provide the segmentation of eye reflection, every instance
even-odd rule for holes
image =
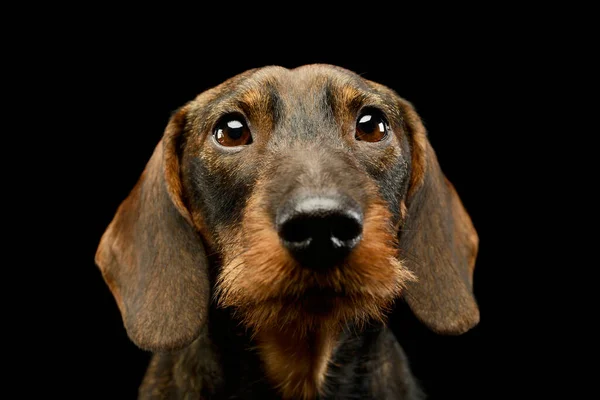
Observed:
[[[221,145],[227,147],[232,147],[246,145],[252,143],[252,138],[250,130],[247,125],[243,116],[236,114],[231,114],[222,119],[215,128],[214,133],[215,140]]]
[[[377,142],[385,139],[388,135],[388,126],[386,121],[381,112],[375,109],[368,109],[362,112],[364,113],[358,118],[356,129],[355,138],[358,140],[370,142]]]

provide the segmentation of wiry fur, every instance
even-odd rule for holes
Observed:
[[[239,244],[231,254],[225,250],[223,267],[218,279],[216,296],[221,306],[236,307],[245,324],[256,329],[270,329],[291,323],[298,324],[298,336],[328,324],[363,323],[370,319],[381,320],[393,300],[398,296],[405,281],[414,278],[398,258],[397,238],[390,223],[389,212],[385,206],[376,204],[369,207],[365,217],[364,238],[344,263],[325,272],[302,268],[289,254],[282,244],[272,223],[260,205],[260,200],[253,197],[246,208],[248,212],[243,221],[235,243]],[[311,296],[311,290],[316,293],[322,290],[332,291],[320,299]],[[327,311],[317,312],[314,301],[318,301],[318,309]],[[251,243],[243,238],[252,238]]]
[[[234,308],[245,326],[251,327],[257,338],[260,351],[270,377],[286,398],[313,398],[321,388],[326,368],[335,343],[334,337],[346,325],[354,325],[359,329],[370,320],[384,321],[386,313],[406,281],[415,278],[398,259],[397,240],[390,222],[390,213],[380,201],[376,200],[368,207],[364,224],[364,238],[346,261],[326,272],[302,268],[282,245],[277,233],[262,204],[260,187],[245,207],[247,211],[236,239],[236,253],[223,252],[224,262],[216,287],[216,297],[221,306]],[[243,238],[253,238],[250,243]]]
[[[140,390],[140,398],[197,398],[326,399],[331,398],[420,399],[420,393],[413,380],[403,352],[385,323],[394,301],[404,296],[417,317],[437,333],[460,334],[478,323],[479,312],[472,294],[472,278],[479,238],[452,185],[445,179],[415,109],[392,90],[336,66],[312,65],[289,70],[277,66],[248,71],[200,95],[175,113],[136,187],[119,208],[100,243],[95,259],[119,306],[129,336],[139,346],[156,352]],[[274,222],[282,204],[306,194],[313,196],[336,195],[347,197],[362,210],[362,237],[344,260],[321,269],[299,264],[283,244]],[[231,113],[243,116],[254,139],[251,145],[233,149],[220,147],[211,137],[218,120]],[[379,143],[363,143],[353,136],[359,114],[364,107],[379,109],[385,116],[390,134]]]

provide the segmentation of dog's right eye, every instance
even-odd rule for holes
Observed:
[[[216,126],[214,132],[214,138],[219,144],[226,147],[230,147],[246,145],[252,143],[252,137],[248,126],[243,116],[236,114],[232,114],[221,119]]]

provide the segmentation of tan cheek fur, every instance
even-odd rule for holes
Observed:
[[[311,398],[322,389],[328,362],[336,342],[336,338],[343,324],[362,324],[371,319],[384,320],[386,312],[394,299],[399,295],[404,283],[415,278],[397,258],[397,243],[394,228],[389,225],[390,214],[386,206],[376,201],[366,208],[362,239],[344,264],[326,273],[316,273],[297,264],[280,243],[279,237],[261,203],[261,191],[257,190],[249,201],[239,234],[230,236],[230,243],[222,248],[235,250],[224,253],[223,268],[218,278],[216,296],[220,305],[234,308],[244,324],[253,330],[268,376],[286,398]],[[307,290],[319,288],[332,290],[341,295],[315,299],[306,294]]]

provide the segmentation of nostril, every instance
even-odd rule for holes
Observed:
[[[341,241],[353,240],[362,234],[362,218],[356,213],[347,211],[342,215],[331,215],[328,222],[331,229],[331,235]]]
[[[301,215],[290,218],[284,222],[281,226],[279,234],[282,239],[289,242],[298,243],[304,242],[311,239],[313,234],[311,228],[314,224],[310,217]]]
[[[315,215],[311,214],[299,214],[289,219],[282,224],[280,230],[280,235],[283,240],[296,243],[305,242],[313,238],[317,239],[322,238],[333,238],[343,242],[354,239],[362,233],[362,226],[359,214],[347,212],[324,214],[320,213]]]

